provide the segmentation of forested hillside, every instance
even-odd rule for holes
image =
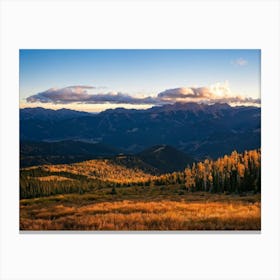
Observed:
[[[195,164],[191,167],[186,168],[185,173],[186,186],[188,190],[195,191],[225,192],[243,192],[248,191],[261,192],[261,150],[253,150],[251,151],[246,151],[242,154],[238,154],[235,150],[230,156],[226,155],[215,161],[207,160]]]
[[[98,188],[112,188],[113,194],[119,188],[128,188],[132,186],[143,186],[147,187],[160,186],[164,187],[172,185],[177,186],[181,191],[186,192],[202,191],[216,193],[225,193],[260,192],[261,172],[261,150],[253,150],[239,154],[235,151],[230,154],[220,158],[216,161],[208,160],[194,164],[190,167],[186,167],[185,172],[176,172],[159,175],[153,175],[147,167],[146,172],[134,166],[130,168],[124,166],[120,156],[119,163],[113,160],[105,159],[85,161],[80,163],[52,165],[46,165],[21,169],[20,188],[22,198],[36,197],[67,193],[81,193],[90,192]]]

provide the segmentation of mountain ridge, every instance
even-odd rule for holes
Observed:
[[[52,112],[61,113],[65,112],[74,113],[81,113],[87,116],[94,116],[103,113],[108,112],[106,113],[119,112],[121,113],[126,112],[134,112],[157,111],[162,111],[167,110],[165,111],[187,110],[191,110],[198,109],[202,110],[206,108],[222,109],[237,108],[260,108],[257,106],[246,106],[242,105],[238,106],[232,106],[227,103],[213,103],[205,104],[207,103],[189,102],[176,102],[172,104],[167,104],[152,106],[151,108],[143,109],[128,109],[123,107],[111,108],[98,112],[90,112],[78,110],[69,109],[65,108],[57,109],[51,109],[38,106],[39,107],[30,107],[20,108],[20,113],[28,113],[33,111],[34,113],[47,112]]]
[[[255,149],[260,147],[261,109],[253,106],[242,106],[232,107],[227,104],[214,104],[176,103],[171,105],[156,106],[145,110],[127,109],[121,108],[111,109],[95,114],[80,115],[76,117],[63,119],[56,118],[52,119],[40,119],[36,118],[28,119],[21,118],[20,122],[20,135],[21,141],[55,141],[72,140],[96,143],[106,143],[111,146],[123,151],[128,154],[135,154],[160,143],[172,146],[175,148],[195,157],[195,159],[200,160],[208,157],[212,158],[216,158],[233,150],[241,152],[247,149]]]
[[[44,107],[36,107],[34,108],[29,107],[25,108],[21,108],[20,111],[20,119],[23,120],[33,119],[48,120],[61,120],[71,118],[86,116],[91,116],[91,113],[63,108],[57,110],[42,108]]]

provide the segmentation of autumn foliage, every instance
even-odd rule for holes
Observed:
[[[206,159],[204,162],[194,163],[192,166],[185,169],[186,188],[191,191],[223,192],[238,193],[251,191],[256,192],[260,192],[261,188],[261,150],[253,150],[251,151],[246,151],[242,154],[240,154],[235,151],[228,156],[226,155],[214,161]]]
[[[260,214],[260,202],[257,201],[257,197],[252,196],[245,199],[233,197],[227,197],[224,195],[216,196],[209,193],[202,201],[198,194],[188,194],[186,200],[174,201],[175,200],[145,201],[137,201],[127,200],[111,202],[99,202],[81,206],[78,204],[63,203],[63,198],[54,203],[50,202],[46,208],[46,203],[37,200],[29,204],[22,200],[21,211],[21,218],[20,225],[22,230],[259,230],[261,225]]]

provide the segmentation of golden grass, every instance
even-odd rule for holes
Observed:
[[[112,181],[118,183],[145,182],[155,177],[140,170],[136,168],[128,168],[111,162],[107,159],[99,159],[97,160],[90,160],[77,163],[69,164],[45,165],[40,166],[44,171],[51,172],[65,172],[80,175],[86,176],[91,179],[96,179],[96,178],[108,181]],[[36,167],[30,167],[26,168],[21,169],[23,170],[29,170],[36,169]]]
[[[35,179],[39,181],[74,181],[74,179],[69,178],[61,176],[53,175],[49,175],[51,176],[34,177],[30,177],[33,179]]]
[[[259,201],[251,202],[241,200],[225,201],[171,201],[167,200],[157,201],[138,201],[125,200],[113,202],[99,202],[82,206],[76,205],[64,205],[58,202],[42,207],[38,204],[27,205],[21,204],[21,213],[20,226],[21,230],[260,230],[261,226],[261,215],[260,210],[261,206]]]

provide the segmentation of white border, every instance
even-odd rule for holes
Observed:
[[[140,2],[118,1],[13,1],[1,1],[1,98],[0,102],[1,130],[1,149],[0,153],[1,167],[1,191],[0,196],[1,232],[0,247],[1,253],[0,279],[250,279],[280,279],[279,264],[279,221],[279,142],[279,48],[279,1],[144,1]],[[262,166],[263,170],[262,199],[262,234],[170,234],[64,234],[18,234],[18,162],[19,158],[18,107],[18,52],[20,48],[200,48],[251,48],[262,49]]]

